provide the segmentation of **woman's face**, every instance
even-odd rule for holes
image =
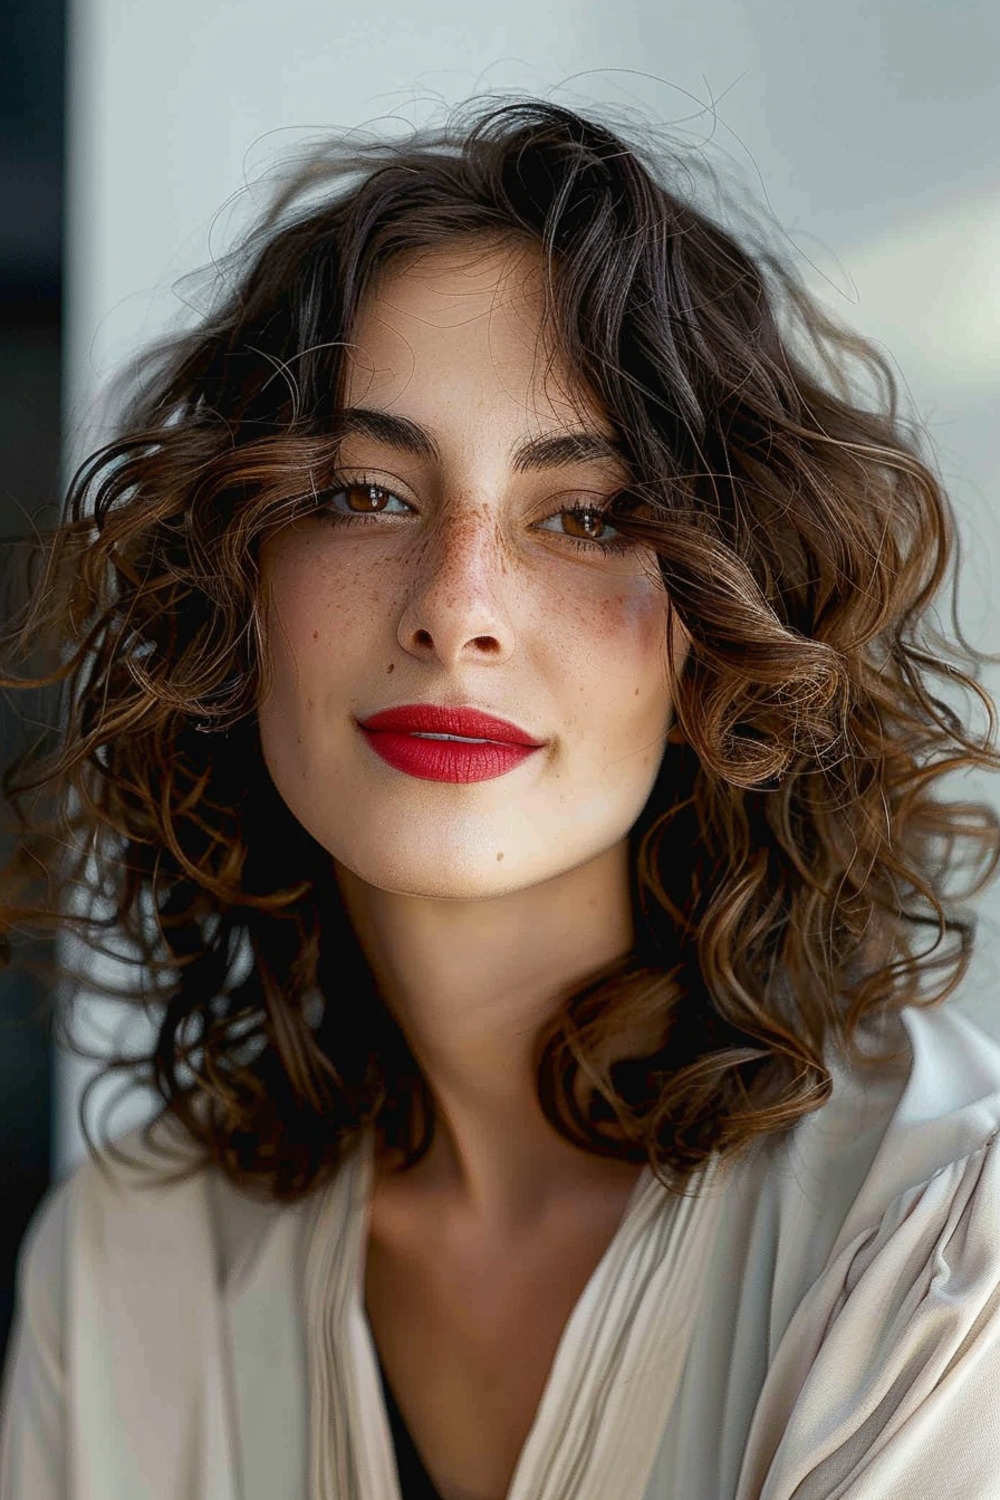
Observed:
[[[549,880],[594,860],[624,839],[644,806],[658,770],[673,712],[667,657],[668,600],[650,547],[605,552],[596,543],[619,537],[609,523],[567,507],[604,507],[628,479],[620,456],[592,437],[614,438],[609,420],[559,363],[547,361],[542,333],[539,259],[534,253],[469,243],[412,256],[385,269],[362,307],[345,363],[342,407],[391,415],[407,429],[356,416],[340,449],[337,483],[322,492],[323,510],[301,516],[265,541],[260,559],[274,681],[258,712],[263,753],[275,786],[297,819],[339,863],[380,889],[435,898],[486,899]],[[542,746],[523,753],[362,730],[358,723],[392,707],[415,704],[467,706],[510,721]],[[571,433],[591,434],[590,449],[548,443]],[[675,653],[679,671],[688,640],[675,618]]]

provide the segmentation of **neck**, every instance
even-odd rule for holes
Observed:
[[[590,862],[551,881],[489,900],[448,902],[373,888],[338,863],[335,867],[340,894],[385,1002],[400,1025],[429,1086],[435,1104],[436,1126],[432,1147],[418,1168],[422,1183],[461,1207],[473,1221],[499,1229],[529,1223],[565,1192],[636,1168],[599,1157],[566,1141],[545,1119],[535,1092],[534,1067],[537,1040],[565,992],[628,951],[634,938],[628,879],[627,840]]]

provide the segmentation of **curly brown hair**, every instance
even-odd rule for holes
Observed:
[[[965,896],[981,891],[1000,859],[1000,820],[988,805],[935,800],[930,785],[949,770],[999,766],[994,707],[951,607],[969,674],[956,667],[957,645],[930,629],[926,617],[957,546],[953,514],[918,427],[899,416],[895,379],[883,355],[821,311],[787,261],[695,207],[692,164],[652,131],[648,143],[549,102],[472,101],[473,114],[394,142],[343,137],[314,148],[218,272],[216,299],[198,325],[150,350],[135,370],[117,436],[78,468],[58,523],[32,546],[0,680],[9,689],[61,684],[59,742],[21,755],[3,779],[16,819],[17,850],[3,873],[0,937],[9,964],[19,937],[68,926],[96,950],[101,929],[125,933],[141,974],[118,998],[157,1011],[153,1053],[104,1059],[157,1091],[163,1103],[145,1135],[168,1118],[234,1181],[258,1194],[292,1202],[329,1178],[360,1131],[372,1124],[408,1167],[428,1150],[434,1127],[433,1098],[402,1032],[382,1001],[338,895],[328,855],[284,806],[263,763],[255,707],[270,684],[257,561],[261,541],[311,502],[338,450],[336,393],[343,348],[372,275],[395,256],[473,235],[541,247],[548,309],[561,354],[598,398],[625,446],[633,483],[615,527],[657,549],[664,586],[692,642],[675,694],[676,723],[652,794],[630,837],[636,941],[630,954],[562,994],[535,1050],[538,1099],[563,1137],[603,1157],[644,1162],[678,1194],[712,1151],[729,1161],[824,1104],[832,1090],[828,1042],[864,1066],[860,1030],[909,1004],[940,1004],[967,970],[975,924],[944,891],[957,840],[972,840],[986,869]],[[928,687],[931,672],[975,692],[989,715],[981,742]],[[46,1008],[60,1042],[89,1057],[68,1026],[82,976],[78,976]],[[920,998],[921,972],[943,967],[947,982]],[[937,926],[930,948],[914,953],[914,927]],[[932,958],[947,931],[958,948]]]

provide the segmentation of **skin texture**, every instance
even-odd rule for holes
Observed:
[[[396,495],[373,520],[330,524],[317,515],[300,517],[265,541],[260,558],[274,687],[258,707],[263,754],[276,787],[295,816],[330,854],[347,909],[384,994],[428,1079],[439,1112],[435,1143],[404,1189],[438,1205],[440,1224],[495,1247],[540,1224],[559,1202],[590,1200],[611,1186],[626,1196],[639,1168],[592,1157],[557,1136],[535,1102],[530,1049],[558,990],[627,950],[632,940],[626,841],[656,778],[673,715],[666,637],[673,628],[676,671],[681,670],[688,639],[672,612],[650,548],[609,555],[573,539],[587,532],[560,508],[581,501],[605,505],[628,478],[619,460],[605,458],[524,473],[513,468],[511,451],[526,439],[578,430],[615,434],[597,403],[545,349],[539,259],[535,251],[467,241],[391,263],[368,293],[352,336],[340,399],[410,418],[432,433],[441,459],[418,457],[368,436],[347,436],[340,453],[340,474]],[[372,751],[353,721],[388,707],[417,701],[469,705],[507,718],[547,744],[504,776],[471,785],[420,780],[388,766]],[[350,517],[342,482],[336,510]]]

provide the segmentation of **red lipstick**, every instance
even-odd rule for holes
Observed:
[[[367,717],[357,724],[370,746],[388,765],[421,779],[467,783],[495,778],[513,769],[544,744],[514,724],[478,710],[460,707],[447,707],[424,703],[400,706]],[[447,739],[421,737],[447,735]]]

